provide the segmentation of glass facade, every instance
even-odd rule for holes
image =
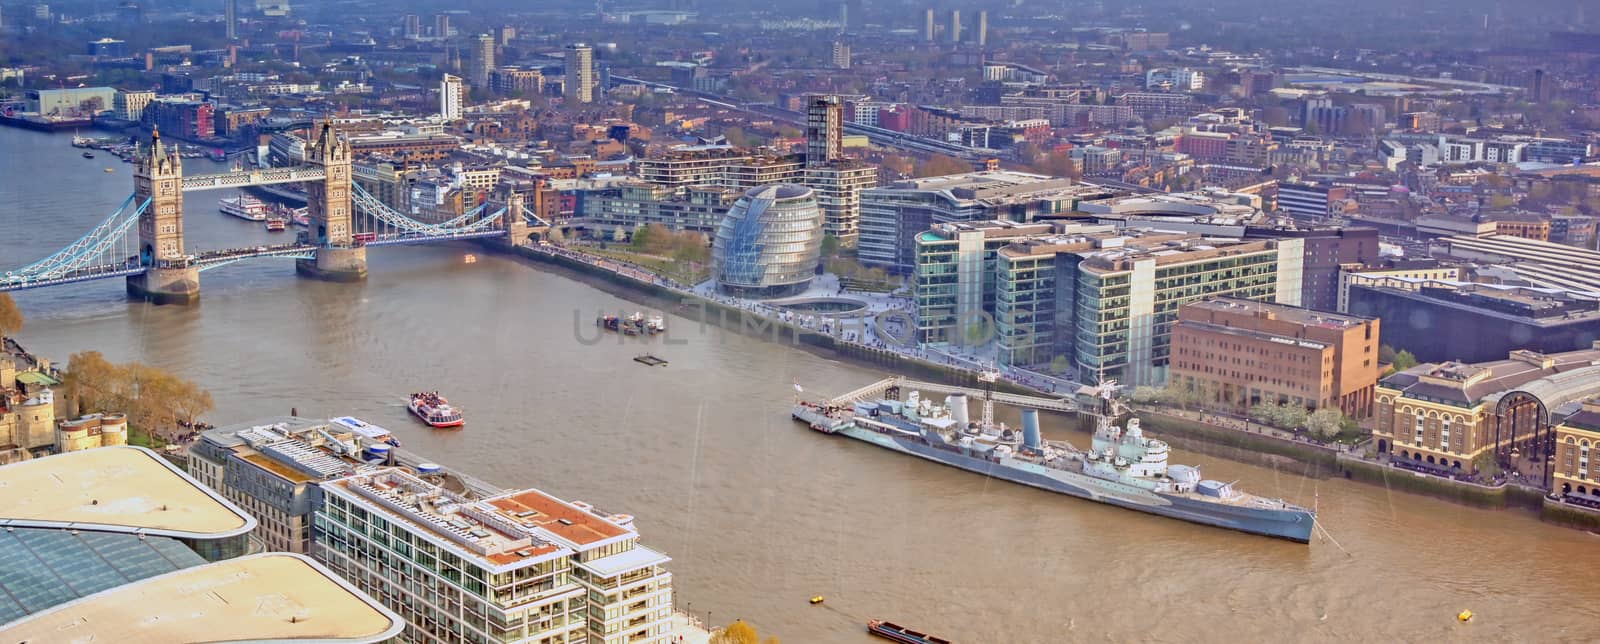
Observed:
[[[80,532],[57,529],[12,528],[0,533],[0,625],[85,596],[148,578],[207,563],[205,559],[176,539],[131,534]]]
[[[736,202],[718,228],[713,250],[714,275],[720,289],[731,294],[758,297],[776,297],[803,292],[817,271],[823,238],[822,217],[811,189],[792,185],[777,185],[752,189]]]

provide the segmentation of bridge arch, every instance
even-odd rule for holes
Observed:
[[[1552,473],[1549,458],[1554,452],[1555,437],[1548,409],[1543,400],[1533,393],[1523,390],[1516,390],[1503,395],[1496,404],[1493,418],[1494,426],[1494,451],[1497,462],[1502,468],[1509,470],[1516,465],[1514,456],[1524,457],[1538,465],[1542,485],[1548,490]]]

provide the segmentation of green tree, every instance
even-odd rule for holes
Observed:
[[[653,241],[656,236],[655,232],[650,225],[644,225],[634,230],[630,244],[635,251],[644,252],[651,248]]]
[[[735,147],[740,148],[750,147],[750,137],[741,127],[730,127],[723,132],[723,135],[729,144]]]
[[[840,246],[840,242],[838,238],[832,235],[825,235],[821,247],[821,257],[825,258],[832,258],[838,255]]]
[[[16,333],[24,327],[25,319],[21,311],[9,293],[0,293],[0,338]]]
[[[1410,352],[1405,350],[1401,350],[1395,354],[1391,365],[1394,371],[1399,372],[1407,370],[1418,365],[1418,359]]]
[[[1129,397],[1132,402],[1143,404],[1152,404],[1158,402],[1160,399],[1161,390],[1150,386],[1140,386],[1133,389],[1130,393]]]

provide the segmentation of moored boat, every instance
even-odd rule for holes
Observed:
[[[270,232],[282,232],[286,230],[287,226],[287,219],[278,217],[273,217],[265,220],[265,229]]]
[[[951,640],[946,639],[913,630],[890,622],[879,620],[872,620],[867,623],[867,628],[870,633],[879,637],[907,644],[951,644]]]
[[[864,400],[848,406],[797,401],[792,417],[821,433],[845,436],[894,451],[998,479],[1151,514],[1308,544],[1315,524],[1315,511],[1278,499],[1261,497],[1236,489],[1233,483],[1202,479],[1198,466],[1167,464],[1170,448],[1165,442],[1144,435],[1138,418],[1129,418],[1123,426],[1113,421],[1123,413],[1107,389],[1101,388],[1102,410],[1084,412],[1098,420],[1089,450],[1080,449],[1063,440],[1045,440],[1040,433],[1037,410],[1024,408],[1021,432],[992,421],[989,408],[993,400],[985,400],[985,419],[976,422],[968,418],[966,395],[951,395],[942,406],[912,390],[903,401],[893,397],[875,401]]]
[[[452,407],[445,398],[437,392],[419,392],[411,395],[408,407],[410,411],[429,426],[437,428],[451,428],[463,425],[464,419],[460,411]]]
[[[219,201],[219,209],[222,213],[250,221],[262,222],[268,218],[269,208],[265,203],[251,196],[242,193],[234,197],[224,198]]]

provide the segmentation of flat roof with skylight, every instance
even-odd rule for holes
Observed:
[[[216,539],[246,534],[256,527],[257,520],[217,493],[209,489],[148,449],[126,445],[78,451],[0,466],[0,526],[72,528],[112,532],[129,532],[186,538]]]

